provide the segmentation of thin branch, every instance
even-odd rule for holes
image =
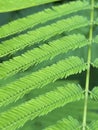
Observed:
[[[93,36],[93,29],[94,15],[94,0],[91,0],[91,16],[90,14],[91,19],[91,23],[89,35],[89,39],[90,43],[88,47],[88,57],[87,66],[88,64],[87,68],[86,79],[85,90],[85,94],[84,107],[83,120],[83,129],[81,130],[86,130],[86,126],[87,116],[87,107],[88,101],[89,87],[90,74],[90,70],[91,56],[91,51]]]

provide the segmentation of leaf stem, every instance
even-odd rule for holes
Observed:
[[[88,125],[86,125],[87,119],[87,106],[88,108],[87,104],[88,106],[88,101],[89,87],[90,74],[90,70],[91,56],[91,51],[93,36],[93,29],[94,15],[94,0],[91,0],[91,7],[90,22],[91,22],[89,34],[89,39],[90,43],[88,47],[88,53],[87,68],[86,78],[85,91],[85,95],[84,106],[83,121],[83,126],[82,130],[86,130],[86,126]]]

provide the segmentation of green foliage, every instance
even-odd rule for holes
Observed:
[[[47,3],[51,3],[50,8],[46,8],[38,12],[17,19],[12,21],[5,24],[0,27],[0,56],[1,60],[0,67],[0,109],[1,107],[0,116],[0,130],[12,130],[21,129],[28,121],[33,120],[38,117],[43,119],[49,113],[62,108],[65,107],[66,116],[62,114],[65,117],[46,126],[42,127],[42,129],[47,130],[98,130],[98,119],[95,113],[96,107],[97,106],[93,107],[94,101],[98,101],[98,87],[94,87],[90,92],[90,76],[91,66],[98,68],[98,59],[97,55],[94,55],[94,62],[92,58],[94,50],[93,47],[97,46],[98,40],[98,35],[96,35],[97,30],[98,20],[95,16],[97,15],[96,9],[97,5],[94,0],[88,1],[76,1],[67,3],[59,4],[61,5],[52,6],[53,2],[59,0],[28,0],[18,1],[14,0],[4,1],[0,0],[0,6],[1,4],[0,12],[5,12],[14,11],[31,7],[40,5]],[[86,75],[85,84],[85,90],[84,87],[79,81],[69,80],[73,74],[74,78],[76,74],[80,76],[85,71]],[[79,103],[75,101],[79,101],[80,101],[80,105],[77,105]],[[88,113],[89,116],[87,116],[87,109],[89,110]],[[87,51],[85,56],[84,51]],[[72,118],[68,115],[74,116]],[[82,116],[81,119],[77,117]],[[74,101],[76,105],[73,105]],[[66,115],[69,116],[67,119]],[[84,104],[81,102],[84,101]],[[69,107],[66,105],[69,104]]]
[[[98,68],[98,58],[96,58],[94,62],[92,64],[94,67]]]
[[[93,87],[95,88],[91,91],[91,95],[90,95],[92,99],[97,100],[98,100],[98,87]]]
[[[0,120],[2,123],[0,124],[0,128],[2,129],[9,130],[7,129],[13,130],[23,125],[27,120],[34,119],[35,117],[44,115],[56,108],[59,107],[63,106],[67,103],[78,100],[82,98],[83,98],[83,93],[82,89],[78,86],[77,86],[74,84],[68,84],[63,87],[59,87],[55,90],[47,93],[29,101],[22,104],[21,105],[11,109],[11,110],[8,111],[1,114],[0,116]],[[7,117],[7,120],[4,118]],[[13,115],[14,112],[14,117]]]
[[[89,128],[90,126],[90,130],[97,130],[98,128],[98,121],[94,121],[90,124]]]
[[[8,104],[11,102],[15,101],[22,97],[23,97],[23,95],[29,92],[33,89],[37,88],[41,88],[46,85],[57,80],[58,79],[69,76],[70,75],[74,74],[79,73],[84,70],[86,69],[86,65],[83,60],[82,60],[77,57],[70,57],[70,58],[60,61],[56,64],[53,64],[52,66],[44,68],[44,69],[38,71],[24,77],[19,79],[19,80],[16,81],[9,84],[5,87],[2,87],[0,90],[0,106]],[[32,81],[33,78],[33,83]]]
[[[0,12],[3,12],[14,11],[26,8],[39,5],[52,2],[55,1],[60,1],[58,0],[42,0],[44,1],[40,0],[35,1],[33,0],[27,0],[29,1],[25,0],[24,1],[22,0],[17,0],[19,1],[15,0],[8,0],[10,1],[6,0],[4,1],[0,0],[0,6],[1,4]]]
[[[72,130],[76,130],[74,129],[79,130],[80,130],[80,126],[79,122],[71,117],[70,116],[67,120],[66,118],[59,121],[54,125],[49,127],[43,130],[56,130],[54,129],[59,130],[61,129],[64,130],[66,129],[67,130],[71,129]]]
[[[72,2],[69,4],[65,4],[57,6],[53,6],[51,10],[50,8],[44,10],[44,11],[39,12],[32,15],[30,15],[24,18],[18,19],[14,21],[11,21],[10,23],[3,26],[1,26],[0,31],[0,38],[8,36],[12,34],[16,34],[15,33],[23,31],[29,28],[33,28],[34,26],[38,24],[47,22],[49,20],[53,20],[53,19],[67,15],[71,13],[72,13],[85,9],[83,10],[90,9],[90,7],[88,3],[86,2],[82,3],[84,2],[79,1],[76,3],[77,2]],[[77,5],[78,3],[78,7]],[[70,8],[71,6],[71,10]]]
[[[37,65],[39,63],[45,60],[47,60],[51,58],[51,59],[57,55],[62,54],[60,53],[65,53],[72,49],[80,48],[88,44],[89,44],[89,43],[86,38],[82,35],[78,34],[78,35],[73,34],[75,35],[66,36],[57,40],[51,42],[47,45],[48,44],[45,44],[41,46],[38,47],[40,48],[36,48],[30,51],[26,52],[23,54],[7,61],[3,62],[0,67],[1,68],[0,73],[1,73],[0,78],[5,78],[14,74],[20,71],[24,71],[25,70],[31,66],[35,64]],[[61,45],[62,43],[62,47]],[[19,60],[19,64],[18,62]]]
[[[56,36],[56,35],[66,31],[68,32],[78,28],[84,27],[88,25],[89,25],[89,23],[87,19],[87,18],[80,16],[74,16],[74,17],[66,19],[67,20],[61,20],[57,22],[50,25],[48,25],[44,27],[39,28],[33,31],[30,31],[23,35],[23,34],[8,40],[2,42],[2,45],[1,43],[0,48],[2,48],[0,53],[0,57],[5,56],[9,54],[11,54],[19,50],[23,49],[28,46],[30,46],[36,44],[41,41],[44,41],[54,36]]]

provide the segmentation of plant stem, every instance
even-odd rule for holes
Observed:
[[[89,39],[90,43],[88,47],[88,54],[87,67],[86,79],[85,90],[85,94],[84,107],[83,120],[83,129],[81,130],[86,130],[87,115],[87,110],[88,98],[89,86],[90,74],[90,70],[91,56],[91,51],[93,36],[93,29],[94,15],[94,0],[91,0],[91,11],[90,18],[91,18],[90,22],[91,22],[89,35]]]

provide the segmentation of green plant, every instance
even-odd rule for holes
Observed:
[[[1,83],[0,92],[0,106],[2,110],[0,114],[0,130],[14,130],[19,128],[23,126],[28,120],[32,120],[38,117],[45,115],[55,109],[63,106],[69,103],[71,104],[76,101],[84,101],[84,105],[81,105],[84,107],[83,118],[83,123],[71,117],[65,118],[50,126],[43,130],[66,130],[98,130],[98,117],[96,121],[88,122],[87,119],[87,111],[88,103],[91,99],[98,100],[98,87],[94,87],[91,92],[89,88],[90,74],[91,66],[98,68],[98,60],[96,54],[93,61],[92,56],[92,52],[96,50],[91,47],[93,46],[97,46],[98,40],[98,36],[96,35],[97,29],[98,20],[95,16],[97,15],[97,3],[93,0],[90,1],[77,1],[55,6],[19,19],[10,22],[0,27],[0,36],[1,40],[0,49],[0,55],[2,62],[0,65],[0,79]],[[28,0],[30,1],[23,0],[18,2],[15,0],[4,1],[0,0],[0,6],[1,4],[0,12],[14,11],[37,5],[52,2],[57,0],[37,0],[34,4],[34,0]],[[69,76],[77,74],[85,71],[86,73],[85,90],[77,82],[68,80],[63,82],[61,79],[67,78]],[[24,101],[23,97],[32,92],[37,89],[39,95],[34,97],[28,101]],[[78,50],[81,52],[85,50],[88,52],[84,55],[79,54],[74,50]],[[15,102],[17,104],[10,104]],[[48,88],[45,91],[44,88]],[[78,113],[76,109],[75,113]]]

